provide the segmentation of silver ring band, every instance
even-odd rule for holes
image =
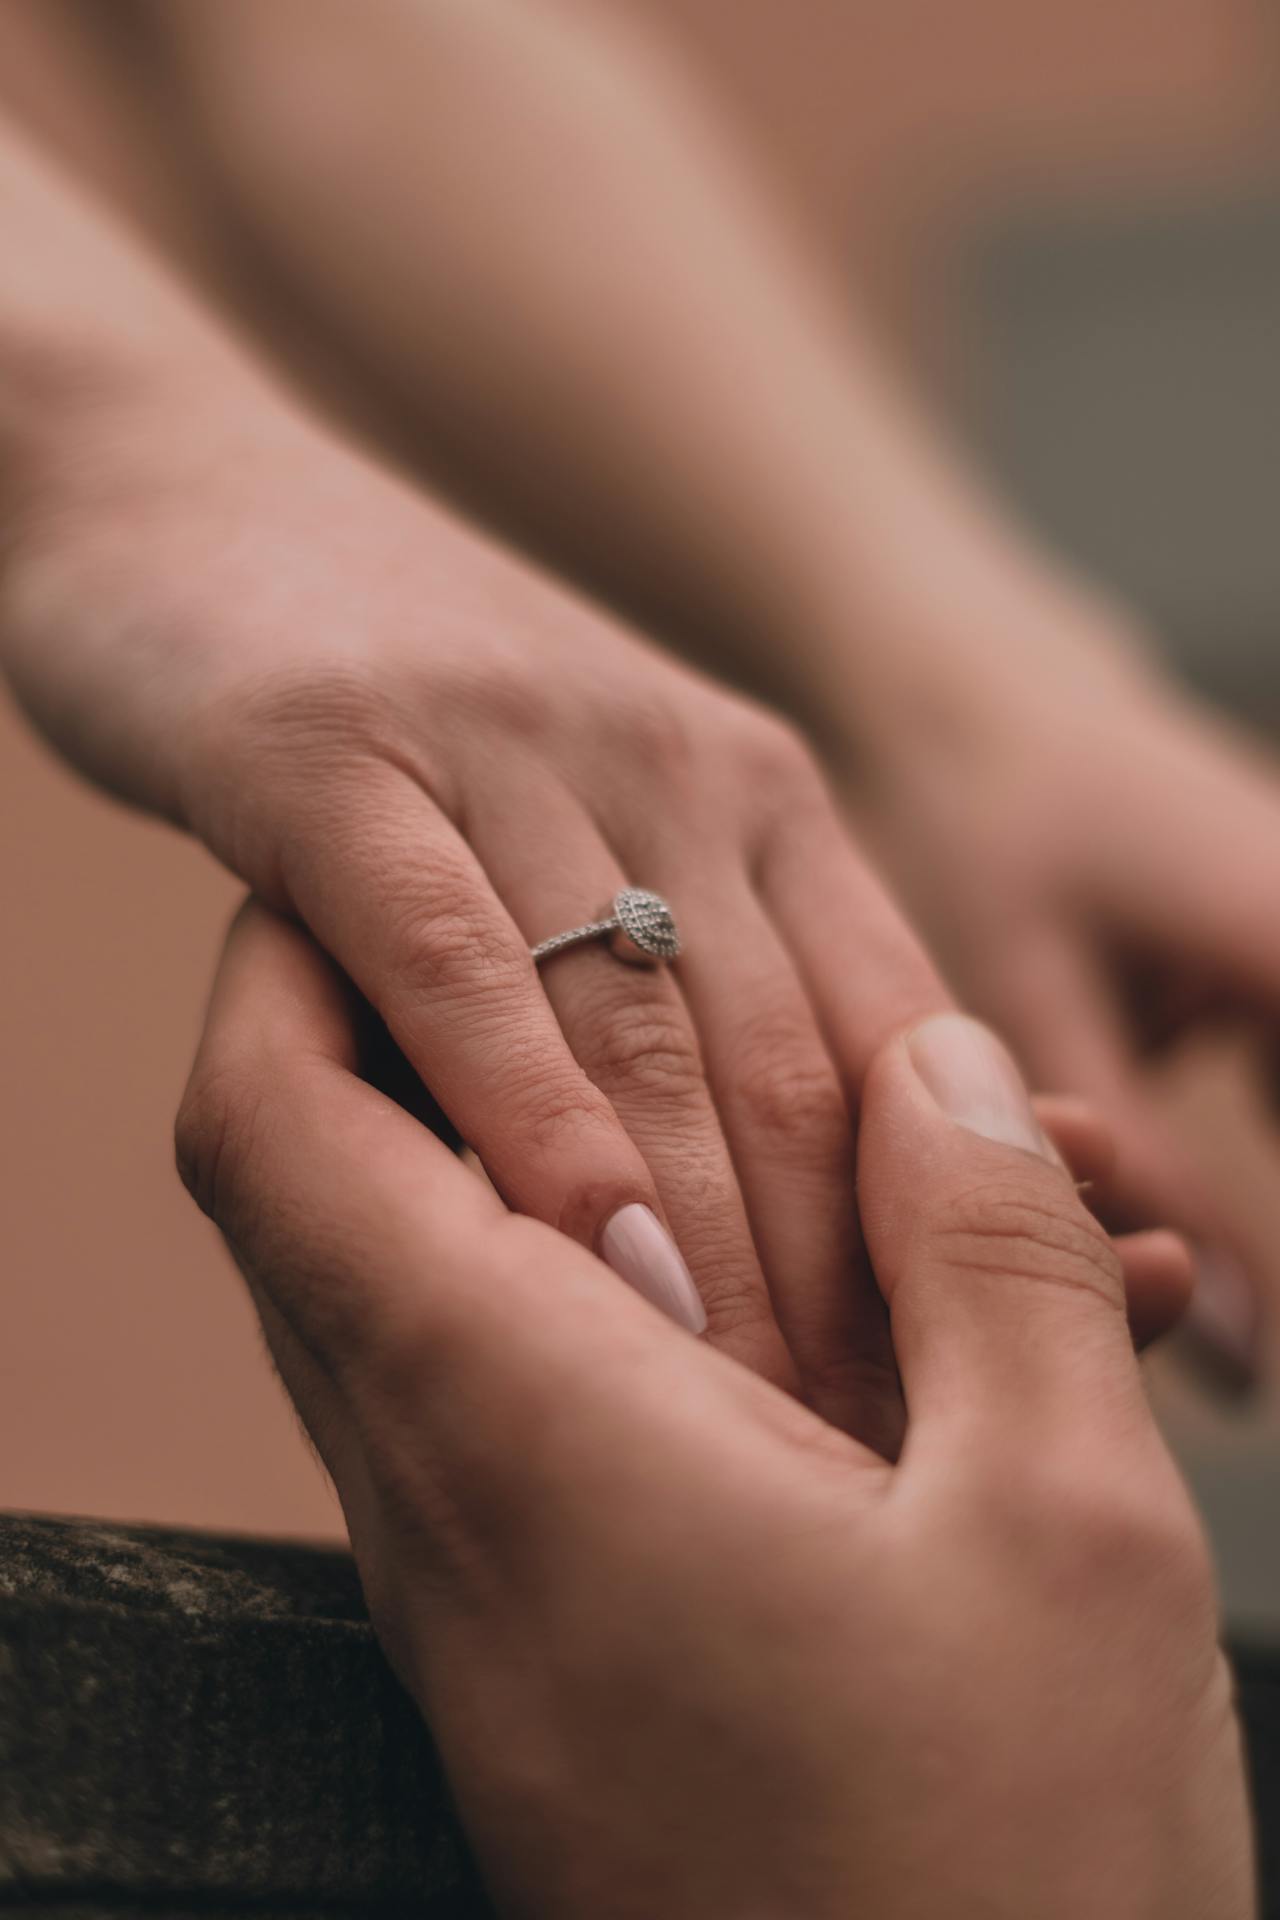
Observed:
[[[611,915],[554,935],[530,949],[536,965],[556,954],[576,945],[622,933],[647,957],[664,962],[674,960],[681,951],[681,941],[670,906],[657,894],[647,889],[625,888],[614,897]]]

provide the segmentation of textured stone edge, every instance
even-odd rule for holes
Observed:
[[[304,1546],[0,1515],[0,1908],[87,1901],[92,1912],[214,1910],[401,1912],[446,1917],[485,1914],[429,1738],[384,1660],[363,1614],[350,1556]]]

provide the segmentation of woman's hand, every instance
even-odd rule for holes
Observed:
[[[178,1130],[186,1177],[226,1231],[258,1300],[277,1362],[338,1484],[376,1624],[438,1740],[463,1818],[502,1912],[532,1916],[749,1916],[1079,1920],[1245,1920],[1251,1911],[1250,1846],[1240,1752],[1205,1551],[1188,1500],[1151,1421],[1125,1329],[1117,1261],[1044,1144],[1011,1062],[982,1028],[948,1014],[883,1047],[864,1083],[858,1164],[863,1220],[911,1410],[905,1452],[895,1468],[612,1286],[591,1256],[535,1222],[514,1218],[418,1124],[362,1080],[349,998],[303,934],[256,908],[234,930]],[[855,1378],[869,1356],[853,1343],[842,1357]]]
[[[7,664],[28,707],[82,769],[194,831],[265,900],[301,919],[382,1015],[399,1047],[509,1204],[599,1251],[627,1280],[697,1331],[705,1323],[735,1356],[890,1453],[901,1435],[901,1394],[856,1222],[851,1115],[868,1059],[885,1034],[949,1000],[921,945],[854,849],[805,750],[783,725],[669,660],[221,368],[200,403],[102,413],[28,493],[37,506],[18,520],[0,622]],[[600,945],[563,953],[535,972],[529,945],[599,914],[623,883],[654,887],[673,904],[685,945],[675,974],[623,965]],[[1186,1299],[1186,1257],[1168,1235],[1138,1239],[1124,1252],[1138,1337],[1167,1327]],[[1047,1118],[1079,1173],[1098,1173],[1097,1128],[1066,1111]],[[843,1358],[853,1341],[867,1358],[853,1379]]]
[[[869,1404],[830,1359],[881,1312],[859,1259],[848,1104],[882,1035],[948,999],[922,948],[849,843],[806,752],[778,722],[679,667],[260,394],[224,381],[194,407],[95,419],[93,435],[40,482],[16,534],[3,611],[5,657],[22,698],[73,760],[119,792],[188,826],[265,899],[300,918],[361,989],[508,1203],[600,1251],[630,1280],[696,1328],[703,1313],[736,1356],[843,1420]],[[686,947],[675,973],[623,965],[600,945],[565,953],[535,972],[530,944],[597,916],[624,883],[656,888],[672,903]],[[887,1423],[901,1414],[880,1326]]]
[[[878,1330],[876,1441],[891,1450],[901,1423],[901,1398],[855,1224],[849,1103],[880,1037],[947,998],[922,948],[846,840],[804,750],[776,722],[673,665],[303,420],[179,291],[0,124],[0,237],[30,271],[0,284],[0,659],[27,707],[78,768],[193,830],[263,897],[301,917],[379,1009],[415,1068],[513,1207],[563,1227],[694,1327],[703,1319],[754,1367],[801,1390],[833,1420],[871,1416],[836,1360],[852,1331]],[[673,902],[687,946],[675,976],[626,968],[599,948],[563,954],[536,976],[528,945],[598,914],[624,880],[657,888]],[[1128,1250],[1135,1323],[1148,1331],[1176,1310],[1180,1264],[1167,1239]]]
[[[936,645],[902,704],[891,687],[858,729],[850,754],[855,817],[964,1001],[1000,1027],[1036,1083],[1070,1089],[1089,1098],[1114,1132],[1118,1149],[1115,1224],[1169,1220],[1198,1244],[1200,1283],[1191,1315],[1245,1378],[1260,1367],[1257,1301],[1212,1188],[1163,1120],[1143,1080],[1143,1056],[1183,1038],[1198,1024],[1227,1018],[1257,1025],[1266,1059],[1275,1053],[1280,1000],[1280,780],[1258,747],[1183,694],[1123,637],[1111,615],[1036,591],[1024,604],[1016,652],[1007,641],[1007,609],[978,625],[970,644]]]

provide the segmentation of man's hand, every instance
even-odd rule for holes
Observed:
[[[1274,1058],[1280,1010],[1280,899],[1274,877],[1280,834],[1280,776],[1259,747],[1201,708],[1123,639],[1115,615],[1051,597],[1042,586],[1015,635],[976,621],[952,636],[951,667],[920,665],[930,721],[914,726],[891,691],[850,759],[861,767],[854,814],[963,998],[1007,1036],[1034,1081],[1086,1097],[1112,1130],[1118,1152],[1110,1225],[1171,1222],[1195,1244],[1199,1282],[1190,1318],[1241,1380],[1255,1379],[1262,1364],[1259,1298],[1234,1248],[1239,1235],[1207,1177],[1163,1117],[1148,1087],[1147,1064],[1200,1028],[1234,1022],[1254,1030],[1263,1063]]]
[[[616,1286],[590,1253],[540,1223],[516,1217],[428,1131],[364,1080],[349,996],[302,933],[254,907],[233,932],[179,1126],[180,1161],[246,1272],[282,1373],[339,1487],[376,1624],[438,1740],[467,1827],[503,1912],[531,1916],[750,1916],[1090,1920],[1247,1920],[1252,1887],[1245,1793],[1228,1677],[1215,1643],[1212,1580],[1192,1509],[1148,1414],[1128,1335],[1118,1261],[1045,1142],[1010,1059],[983,1028],[949,1014],[882,1048],[865,1078],[858,1159],[861,1212],[911,1416],[896,1468]],[[869,1357],[855,1337],[842,1356],[852,1383]]]

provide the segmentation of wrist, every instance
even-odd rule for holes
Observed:
[[[905,751],[928,750],[988,730],[995,712],[1053,698],[1076,684],[1156,685],[1161,677],[1150,646],[1131,613],[1076,577],[1007,513],[916,410],[909,396],[868,367],[852,406],[832,405],[833,428],[817,461],[791,478],[792,511],[775,526],[766,612],[781,673],[790,678],[797,708],[839,763],[873,769]]]
[[[31,501],[76,464],[77,448],[98,438],[100,425],[145,405],[149,396],[165,394],[163,404],[235,361],[234,349],[196,301],[35,146],[8,125],[0,126],[0,163],[6,252],[25,266],[21,275],[9,276],[0,292],[0,506],[7,534]]]
[[[0,508],[4,529],[0,568],[0,667],[29,716],[78,770],[120,796],[186,825],[181,783],[193,716],[199,711],[218,656],[209,644],[209,592],[197,584],[236,522],[233,504],[277,437],[296,428],[288,411],[228,351],[189,350],[185,342],[145,364],[97,345],[84,355],[56,347],[27,361],[35,404],[0,411]]]
[[[239,425],[259,413],[252,369],[239,363],[229,347],[210,341],[172,343],[164,354],[139,353],[110,341],[81,342],[67,337],[39,344],[0,341],[0,507],[10,552],[64,520],[116,516],[149,492],[165,490],[243,432]]]
[[[1138,620],[1008,536],[979,553],[959,551],[950,541],[934,542],[928,567],[903,565],[889,578],[882,569],[817,610],[826,746],[835,767],[859,786],[872,789],[892,779],[898,768],[921,757],[986,753],[1013,732],[1028,738],[1068,702],[1149,698],[1163,683],[1163,669]]]

